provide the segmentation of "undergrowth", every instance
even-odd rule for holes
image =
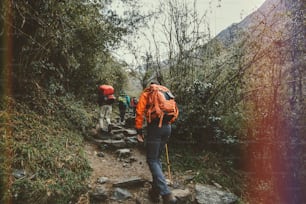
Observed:
[[[1,164],[1,191],[2,203],[12,200],[16,203],[69,203],[86,190],[86,181],[90,175],[91,169],[86,160],[83,150],[83,138],[79,127],[87,128],[91,122],[90,116],[85,114],[86,112],[81,104],[77,105],[71,101],[66,99],[58,99],[52,103],[61,103],[61,108],[54,108],[51,115],[47,115],[44,111],[39,113],[35,112],[24,103],[10,102],[12,105],[10,110],[1,107],[1,140],[0,146],[1,150],[0,160]],[[45,107],[46,112],[51,110]]]
[[[204,184],[217,185],[225,190],[232,192],[239,196],[242,192],[244,187],[244,179],[241,172],[238,172],[232,165],[231,161],[223,156],[218,154],[203,150],[201,151],[195,149],[193,145],[187,145],[169,144],[169,158],[171,166],[171,169],[174,175],[184,175],[188,177],[188,175],[192,177],[192,182],[200,183]]]

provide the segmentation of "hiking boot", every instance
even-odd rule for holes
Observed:
[[[171,194],[164,195],[162,196],[163,200],[163,204],[176,204],[177,203],[177,199],[170,193]]]
[[[160,200],[159,196],[159,192],[157,190],[151,189],[150,189],[148,193],[149,195],[149,200],[153,202],[158,203]]]

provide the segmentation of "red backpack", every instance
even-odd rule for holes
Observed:
[[[105,96],[114,94],[114,88],[110,85],[101,85],[100,84],[99,89],[103,94],[104,96],[105,94]]]
[[[99,88],[99,101],[100,105],[104,103],[103,102],[107,104],[112,104],[115,100],[114,92],[114,88],[110,85],[100,85]]]
[[[161,127],[164,120],[168,121],[172,124],[177,118],[179,113],[176,102],[175,103],[174,97],[170,91],[169,89],[164,86],[155,84],[151,84],[150,87],[148,87],[146,91],[150,92],[149,93],[148,95],[147,108],[148,106],[146,115],[147,113],[148,122],[151,123],[153,118],[154,119],[159,118],[159,127]]]

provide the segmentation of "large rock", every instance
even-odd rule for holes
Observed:
[[[108,197],[109,192],[107,191],[105,187],[101,186],[97,186],[97,187],[93,189],[93,190],[89,192],[90,200],[97,201],[105,201]]]
[[[238,197],[235,195],[229,192],[224,191],[213,186],[208,185],[196,184],[195,188],[196,194],[196,200],[198,204],[232,204],[238,200]]]
[[[172,192],[174,196],[178,198],[180,204],[181,203],[189,203],[187,202],[192,200],[192,195],[189,189],[173,189]]]
[[[113,140],[109,139],[107,140],[102,140],[100,141],[102,145],[103,144],[108,145],[115,148],[124,148],[126,145],[125,141],[121,139],[122,140]]]
[[[125,135],[128,136],[133,136],[137,135],[137,133],[135,129],[125,129],[124,132]]]
[[[119,188],[115,188],[114,191],[112,199],[117,200],[125,200],[132,197],[132,194],[128,191],[124,189]]]
[[[117,156],[120,158],[126,158],[130,156],[131,154],[131,150],[126,148],[122,149],[118,149],[116,152]]]
[[[137,177],[132,177],[128,179],[121,180],[113,184],[114,187],[123,187],[127,188],[142,187],[146,181],[147,180]]]

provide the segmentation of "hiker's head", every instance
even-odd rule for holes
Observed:
[[[156,80],[152,80],[148,83],[148,87],[149,86],[153,84],[160,85],[160,83]]]

